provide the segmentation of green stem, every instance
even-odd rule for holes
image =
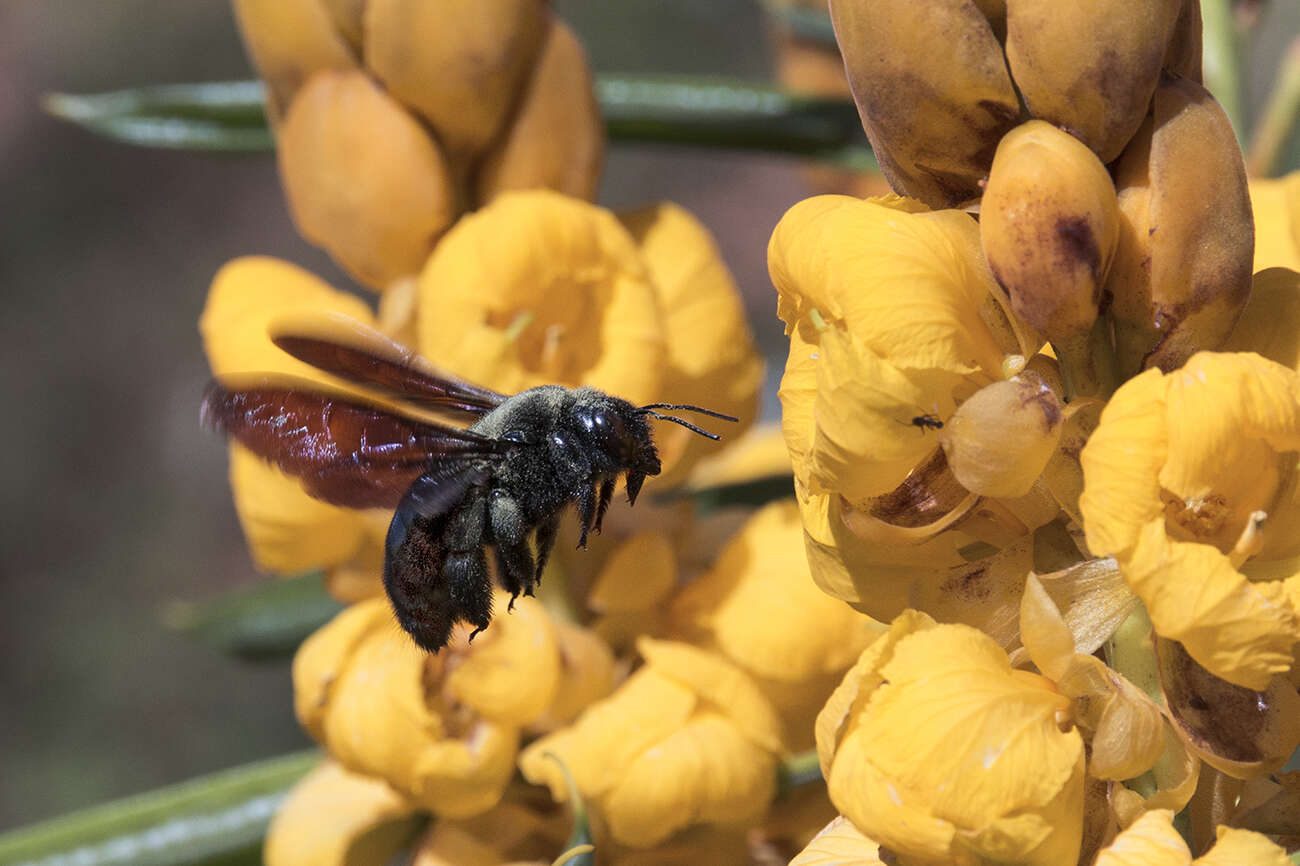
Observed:
[[[809,156],[854,168],[870,169],[876,166],[851,100],[793,95],[771,85],[735,80],[674,76],[605,74],[597,77],[596,90],[610,138],[615,141],[750,150]],[[150,86],[93,95],[48,94],[44,103],[50,113],[104,136],[135,145],[174,149],[255,152],[274,148],[262,111],[262,84],[256,81]]]
[[[1203,24],[1203,70],[1206,87],[1223,108],[1240,140],[1245,140],[1244,116],[1242,112],[1241,47],[1233,11],[1233,0],[1201,0]]]
[[[817,751],[813,749],[786,757],[778,767],[778,797],[783,796],[802,786],[823,780]]]
[[[554,752],[544,752],[543,757],[548,758],[557,764],[565,780],[573,816],[573,828],[565,846],[565,853],[559,859],[564,863],[574,866],[595,866],[594,849],[590,848],[592,840],[585,801],[573,777],[561,758]],[[585,847],[589,850],[574,851]]]
[[[1248,173],[1255,177],[1268,177],[1277,166],[1281,153],[1295,128],[1300,111],[1300,38],[1296,38],[1290,45],[1279,69],[1271,92],[1253,132],[1247,158]]]
[[[1158,704],[1164,705],[1160,681],[1158,663],[1152,641],[1152,624],[1144,605],[1139,604],[1105,644],[1106,659],[1110,667],[1122,674]]]
[[[260,862],[260,849],[270,818],[291,787],[321,759],[318,751],[310,750],[239,767],[147,793],[108,803],[0,835],[0,863],[48,864],[73,862],[82,866],[108,866],[115,863],[148,866]]]

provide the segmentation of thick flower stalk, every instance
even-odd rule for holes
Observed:
[[[593,195],[601,168],[604,140],[591,74],[581,44],[542,0],[463,0],[431,6],[383,0],[335,4],[321,0],[235,0],[234,5],[250,56],[267,85],[267,112],[275,129],[281,176],[294,220],[305,237],[323,247],[360,282],[379,290],[417,273],[438,240],[462,213],[481,206],[506,189],[545,187],[588,199]]]

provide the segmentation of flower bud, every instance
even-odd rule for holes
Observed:
[[[1208,92],[1190,80],[1166,77],[1154,94],[1154,116],[1133,139],[1119,162],[1116,183],[1122,219],[1119,246],[1106,288],[1114,298],[1109,311],[1115,326],[1116,351],[1121,373],[1128,377],[1149,366],[1172,372],[1197,351],[1218,349],[1226,341],[1250,293],[1254,231],[1244,166],[1237,141],[1227,117]],[[1215,167],[1216,182],[1205,183],[1207,167]]]

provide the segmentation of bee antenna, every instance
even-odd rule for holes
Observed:
[[[655,403],[638,408],[638,412],[648,412],[648,410],[660,409],[673,410],[683,410],[697,412],[712,417],[732,422],[737,422],[739,418],[708,409],[688,404]]]
[[[647,414],[656,419],[670,421],[678,424],[698,434],[716,441],[720,439],[718,435],[707,431],[683,419],[650,411],[648,407],[642,407],[641,413]]]

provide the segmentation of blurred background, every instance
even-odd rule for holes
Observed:
[[[293,719],[288,663],[239,663],[162,627],[159,614],[170,600],[207,598],[258,580],[239,533],[226,480],[226,450],[219,437],[199,428],[198,405],[208,374],[195,327],[211,276],[236,255],[269,254],[299,263],[340,287],[353,285],[325,256],[298,238],[289,222],[271,155],[224,157],[138,149],[108,142],[42,114],[39,99],[48,91],[93,92],[152,83],[251,78],[227,0],[2,1],[0,12],[0,385],[6,419],[0,432],[0,706],[0,829],[310,744]],[[768,233],[787,207],[812,192],[794,159],[617,144],[610,149],[600,201],[615,208],[671,198],[695,213],[712,229],[743,291],[760,346],[770,360],[764,415],[778,417],[774,394],[786,348],[765,266]],[[557,0],[555,6],[583,38],[596,71],[671,72],[771,79],[774,63],[758,0]],[[1268,6],[1252,55],[1248,102],[1257,110],[1285,44],[1300,28],[1300,6],[1288,0]]]

